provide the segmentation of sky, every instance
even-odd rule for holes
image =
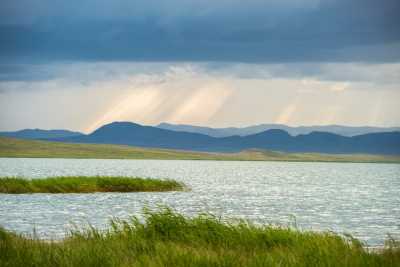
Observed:
[[[319,125],[336,124],[349,125],[400,126],[400,0],[249,0],[245,1],[233,0],[113,0],[1,0],[0,5],[0,131],[28,128],[67,129],[90,132],[102,125],[114,121],[131,121],[152,126],[162,122],[202,125],[216,127],[245,126],[263,123],[281,123],[291,125]]]

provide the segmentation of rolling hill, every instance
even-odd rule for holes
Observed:
[[[29,158],[83,158],[106,159],[152,159],[175,160],[210,160],[265,161],[326,162],[347,162],[400,163],[400,156],[364,155],[342,155],[307,153],[286,153],[262,150],[247,150],[236,153],[215,153],[184,151],[161,149],[153,149],[119,145],[95,144],[79,144],[31,140],[0,137],[0,157]]]
[[[256,149],[271,150],[294,153],[301,152],[323,153],[338,154],[371,154],[400,155],[400,132],[395,132],[373,133],[348,137],[330,133],[322,132],[314,132],[307,134],[292,136],[285,131],[276,129],[266,131],[256,134],[245,136],[234,136],[218,138],[206,135],[195,133],[173,131],[150,126],[144,126],[129,122],[114,122],[98,128],[92,134],[50,139],[56,141],[79,143],[116,144],[143,147],[172,149],[214,152],[237,152],[249,149]]]
[[[182,124],[161,123],[155,127],[169,130],[205,134],[214,137],[225,137],[237,135],[242,136],[250,135],[273,129],[279,129],[287,132],[291,135],[308,134],[315,131],[332,133],[349,137],[359,135],[372,133],[387,132],[400,131],[400,127],[382,127],[360,126],[325,125],[321,126],[302,126],[294,127],[281,124],[263,124],[244,127],[239,127],[215,128]]]
[[[45,139],[60,138],[76,136],[83,135],[83,133],[66,130],[52,130],[32,129],[23,129],[25,130],[14,131],[4,132],[0,132],[0,136],[9,137],[11,137],[23,139]]]

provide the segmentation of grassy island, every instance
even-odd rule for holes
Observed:
[[[82,193],[105,192],[145,192],[176,191],[185,189],[183,184],[173,180],[168,180],[121,177],[104,177],[100,176],[92,177],[80,176],[78,177],[52,177],[41,179],[34,179],[30,180],[22,178],[16,178],[8,177],[0,178],[0,193],[16,194],[29,193]]]
[[[400,250],[398,244],[394,241],[389,242],[387,247],[378,252],[368,252],[359,241],[349,237],[343,237],[330,232],[321,233],[301,231],[289,228],[268,226],[256,226],[246,222],[228,223],[209,215],[202,215],[192,218],[185,217],[167,208],[156,211],[146,212],[144,221],[134,217],[128,221],[113,221],[109,230],[101,231],[94,228],[72,232],[65,239],[56,241],[41,240],[36,237],[28,237],[9,232],[0,228],[0,266],[143,266],[172,266],[176,267],[185,266],[308,266],[400,266]]]

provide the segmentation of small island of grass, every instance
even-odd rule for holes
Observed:
[[[184,190],[185,186],[181,183],[173,180],[167,180],[132,177],[110,177],[96,176],[94,177],[80,176],[74,177],[51,177],[40,179],[33,179],[6,177],[0,178],[0,193],[13,194],[36,193],[83,193],[106,192],[153,192],[176,191]]]

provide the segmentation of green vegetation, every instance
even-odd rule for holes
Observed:
[[[182,190],[184,189],[184,185],[173,180],[146,179],[140,178],[116,177],[81,177],[58,177],[39,179],[28,180],[23,178],[12,178],[8,177],[0,178],[0,193],[14,194],[29,193],[81,193],[104,192],[136,192],[169,191]]]
[[[139,148],[130,146],[114,145],[92,144],[79,144],[55,142],[39,141],[0,137],[0,157],[35,158],[86,158],[109,159],[171,159],[194,160],[228,160],[261,161],[306,161],[329,162],[377,162],[400,163],[400,156],[363,155],[359,154],[351,155],[338,155],[311,153],[287,153],[259,150],[248,150],[238,153],[206,153],[185,151],[162,149]]]
[[[27,237],[19,235],[0,229],[0,266],[86,266],[175,266],[286,266],[363,266],[400,266],[400,246],[394,241],[389,242],[387,247],[378,252],[369,252],[363,248],[360,242],[350,237],[343,237],[330,232],[319,233],[315,232],[304,232],[288,228],[268,226],[256,226],[247,222],[227,223],[209,215],[202,215],[192,218],[185,217],[167,208],[163,208],[157,211],[146,211],[144,223],[134,216],[130,221],[112,221],[110,229],[105,231],[97,230],[93,228],[82,231],[74,231],[61,241],[40,240],[36,237]]]

